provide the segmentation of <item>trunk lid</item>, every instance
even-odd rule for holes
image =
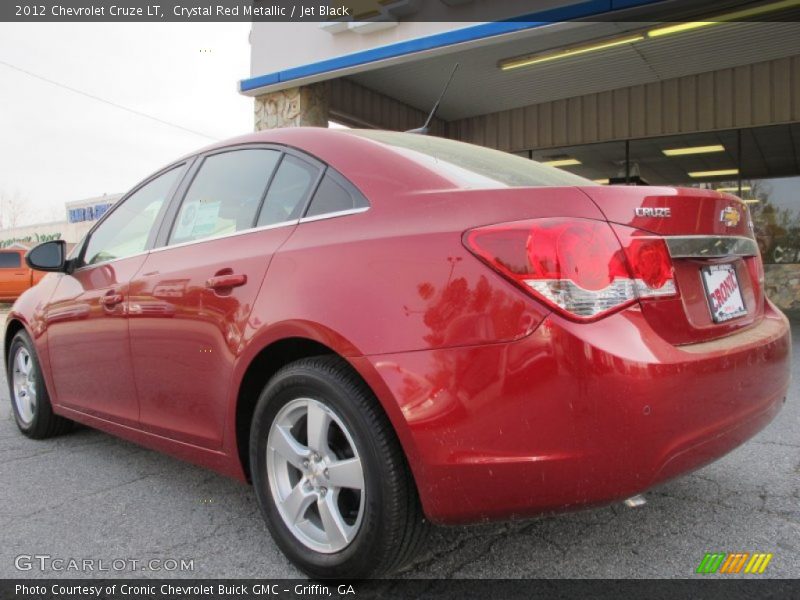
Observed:
[[[762,318],[764,308],[763,269],[754,238],[746,205],[734,196],[709,190],[685,188],[617,186],[589,186],[581,188],[595,203],[610,223],[636,228],[643,235],[653,235],[666,238],[671,253],[676,283],[679,293],[677,297],[641,301],[642,311],[651,326],[665,339],[674,344],[690,344],[721,337],[753,324]]]

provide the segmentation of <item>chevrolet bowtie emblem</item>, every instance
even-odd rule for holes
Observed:
[[[740,213],[734,206],[729,206],[721,211],[720,216],[720,221],[724,223],[728,227],[733,227],[737,226],[741,218]]]

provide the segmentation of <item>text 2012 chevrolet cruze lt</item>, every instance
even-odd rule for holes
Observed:
[[[48,438],[78,421],[253,483],[266,521],[278,545],[296,565],[313,576],[369,576],[396,571],[413,558],[429,522],[456,523],[523,516],[620,500],[716,459],[764,428],[781,407],[789,380],[790,339],[787,320],[764,296],[763,268],[745,206],[734,197],[709,190],[604,186],[516,156],[444,139],[394,132],[287,129],[248,135],[178,160],[138,185],[101,220],[67,258],[59,241],[39,245],[26,258],[33,267],[55,271],[18,299],[6,322],[5,351],[14,412],[21,431],[32,438]]]

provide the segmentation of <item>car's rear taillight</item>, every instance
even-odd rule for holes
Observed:
[[[594,320],[643,298],[671,297],[677,294],[671,261],[666,245],[662,239],[650,237],[637,237],[639,230],[615,225],[614,231],[607,222],[582,219],[536,219],[481,227],[466,232],[464,238],[465,245],[482,260],[523,289],[568,317],[580,320]]]

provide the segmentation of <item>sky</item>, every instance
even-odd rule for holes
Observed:
[[[250,74],[249,23],[0,23],[0,198],[12,196],[25,205],[17,225],[65,220],[65,202],[124,192],[168,162],[211,143],[253,131],[253,99],[238,94],[237,82]],[[788,187],[781,182],[772,187],[772,200],[779,206],[796,206],[795,179]],[[75,90],[170,123],[158,122],[75,92]]]
[[[25,208],[18,224],[65,220],[65,202],[125,191],[171,160],[220,140],[253,130],[253,100],[238,93],[237,82],[250,74],[249,23],[150,23],[106,24],[0,23],[0,194],[15,195],[24,200]],[[44,81],[16,69],[20,69],[180,127],[157,122]]]

